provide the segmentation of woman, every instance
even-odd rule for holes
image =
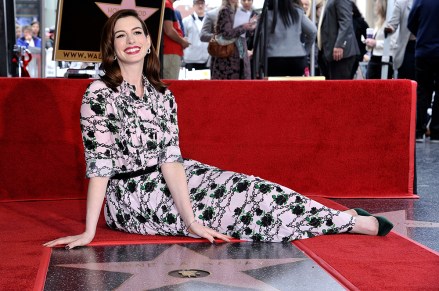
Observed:
[[[268,68],[267,72],[268,76],[303,76],[308,63],[307,58],[316,39],[317,29],[312,22],[303,12],[300,0],[290,1],[292,0],[277,0],[278,7],[274,7],[276,1],[269,0],[268,4],[267,23],[268,24],[267,45]],[[304,44],[300,40],[303,39]]]
[[[315,72],[315,76],[319,76],[322,75],[323,77],[325,70],[325,64],[323,60],[323,56],[321,54],[321,50],[319,55],[319,52],[317,44],[317,40],[316,38],[315,45],[314,55],[315,59],[314,66]],[[315,21],[315,26],[318,27],[318,25],[321,13],[322,13],[323,5],[324,4],[323,0],[311,0],[309,9],[307,10],[306,14],[309,19],[312,20],[313,16],[312,15],[312,10],[311,8],[313,4],[314,6],[314,1],[316,1],[315,6],[316,4]]]
[[[385,31],[384,30],[386,26],[387,0],[376,0],[374,10],[377,18],[375,26],[374,38],[366,38],[366,46],[371,50],[371,54],[370,59],[368,63],[366,75],[366,79],[381,79],[381,71],[383,64],[382,58],[384,53],[384,44],[386,37]],[[388,70],[387,79],[391,79],[393,75],[392,58],[393,60],[394,50],[396,46],[395,36],[390,36],[390,48],[389,52],[390,60],[388,66]]]
[[[386,235],[393,225],[382,217],[360,216],[356,214],[370,215],[360,210],[337,211],[326,207],[285,187],[251,176],[222,170],[192,160],[182,159],[178,141],[177,108],[173,95],[159,78],[160,65],[146,27],[134,10],[120,10],[110,17],[104,27],[101,43],[102,63],[105,74],[101,79],[91,83],[84,94],[81,109],[81,121],[87,169],[86,173],[90,180],[87,197],[87,210],[85,231],[81,234],[57,239],[43,244],[48,247],[64,244],[69,249],[90,243],[94,238],[102,204],[106,196],[104,215],[109,227],[127,232],[143,234],[182,235],[205,238],[211,242],[216,238],[227,241],[232,237],[258,241],[286,241],[311,237],[327,233],[350,232],[374,235]]]
[[[249,14],[251,19],[255,17],[257,18],[258,16],[257,12],[253,9],[253,0],[241,0],[241,2],[242,10]],[[247,31],[245,36],[246,38],[246,42],[249,56],[251,59],[252,54],[254,38],[254,30],[250,30],[248,31]]]
[[[360,52],[355,61],[351,76],[352,80],[354,78],[359,66],[359,63],[363,61],[364,56],[367,52],[365,44],[363,41],[362,37],[367,38],[366,30],[370,27],[369,26],[367,22],[365,20],[354,1],[352,3],[353,12],[352,14],[354,31]]]
[[[247,54],[249,58],[250,62],[251,75],[251,79],[255,79],[256,78],[255,74],[253,70],[253,47],[255,31],[253,30],[248,30],[245,35],[247,47]],[[241,2],[242,10],[249,14],[251,19],[256,16],[256,19],[258,16],[257,12],[253,9],[253,0],[241,0]]]
[[[407,26],[409,13],[413,4],[413,0],[396,0],[395,2],[392,16],[388,23],[388,29],[389,33],[395,33],[397,30],[397,39],[396,41],[397,47],[395,51],[395,55],[393,67],[397,72],[397,79],[408,79],[415,80],[415,56],[416,38],[410,31]]]
[[[235,39],[235,52],[231,57],[225,58],[212,58],[211,63],[211,79],[251,79],[251,72],[249,59],[247,51],[247,47],[245,35],[247,31],[252,31],[255,29],[257,16],[251,17],[249,22],[234,28],[234,20],[236,11],[238,8],[238,0],[222,0],[222,4],[218,14],[215,30],[215,34],[220,35],[226,39]]]

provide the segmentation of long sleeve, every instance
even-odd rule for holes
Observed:
[[[175,98],[169,89],[164,95],[163,93],[164,114],[160,117],[161,121],[160,125],[164,135],[164,144],[161,145],[162,150],[158,158],[158,164],[161,165],[164,163],[183,162],[179,145],[179,132],[177,116],[177,105],[175,101]]]
[[[105,177],[113,175],[112,145],[114,144],[112,134],[116,129],[116,116],[113,111],[113,107],[108,102],[107,96],[110,94],[110,90],[101,82],[93,82],[87,89],[83,97],[80,113],[80,119],[83,142],[85,151],[86,169],[86,177]]]
[[[304,40],[305,42],[305,49],[308,55],[310,53],[312,45],[314,44],[316,39],[317,33],[317,29],[313,22],[307,17],[303,16],[302,15],[302,19],[301,23],[302,27],[302,31],[305,36]]]
[[[400,1],[395,1],[395,5],[393,11],[391,19],[389,20],[387,24],[391,27],[392,27],[395,32],[398,28],[401,22],[401,20],[400,22],[402,10],[401,12],[401,5]]]
[[[229,7],[225,7],[219,11],[219,12],[216,31],[220,34],[226,39],[230,39],[239,37],[241,35],[247,31],[242,27],[244,26],[239,26],[235,28],[233,28],[234,17],[234,13],[233,12]]]
[[[214,25],[213,20],[211,14],[207,13],[205,18],[203,24],[200,34],[200,40],[203,42],[208,42],[212,39],[214,30]]]
[[[412,8],[409,14],[407,28],[416,36],[417,36],[419,25],[419,14],[418,5],[417,1],[415,1],[412,6]]]
[[[352,27],[352,4],[347,0],[344,1],[336,1],[335,3],[337,11],[337,19],[339,26],[337,38],[335,44],[334,48],[345,48],[348,40],[355,40],[349,37],[351,32],[350,28]]]

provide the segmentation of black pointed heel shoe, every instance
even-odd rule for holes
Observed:
[[[358,215],[363,216],[374,216],[365,210],[361,208],[355,208],[352,210],[355,210]]]
[[[379,216],[373,216],[377,219],[378,223],[378,236],[386,236],[392,229],[394,225],[387,219],[385,217]]]

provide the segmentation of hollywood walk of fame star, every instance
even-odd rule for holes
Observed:
[[[120,272],[132,274],[132,276],[120,285],[117,289],[122,290],[132,290],[151,289],[180,284],[185,283],[191,280],[232,287],[251,288],[262,290],[277,290],[277,289],[245,273],[244,271],[253,270],[261,268],[297,262],[307,260],[307,258],[258,259],[212,259],[187,248],[177,245],[172,245],[154,259],[149,261],[93,263],[67,264],[61,264],[56,266],[63,267],[105,271]],[[197,269],[209,272],[210,276],[194,278],[178,278],[169,276],[168,273],[179,269]]]
[[[103,13],[109,17],[113,14],[119,10],[124,9],[132,9],[136,10],[140,18],[144,21],[148,18],[158,10],[157,8],[153,8],[147,7],[136,6],[135,0],[122,0],[121,4],[112,4],[99,2],[95,2],[96,5],[101,9]]]

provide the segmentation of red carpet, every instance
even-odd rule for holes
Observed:
[[[373,81],[291,81],[173,81],[171,87],[179,106],[180,141],[183,155],[224,169],[253,174],[290,187],[304,194],[330,197],[381,198],[415,198],[414,127],[415,122],[416,84],[407,80]],[[0,78],[0,217],[1,237],[0,262],[3,273],[0,277],[0,290],[28,290],[33,288],[43,249],[41,243],[63,235],[82,232],[84,225],[84,201],[75,199],[84,198],[87,185],[84,175],[85,169],[79,122],[79,111],[82,95],[91,80]],[[420,289],[433,285],[432,278],[439,278],[439,257],[416,244],[393,234],[385,238],[350,235],[320,237],[296,244],[305,250],[343,282],[363,289],[381,289],[384,285],[401,289]],[[108,229],[101,220],[95,242],[145,241],[150,242],[175,241],[176,238],[122,234]],[[177,238],[184,242],[188,238]]]
[[[293,243],[303,250],[345,286],[349,289],[372,290],[382,289],[405,290],[424,290],[439,287],[439,257],[436,253],[398,235],[393,233],[386,237],[376,237],[357,235],[342,235],[324,236]],[[0,285],[2,290],[31,290],[35,285],[40,264],[44,267],[43,255],[47,256],[47,249],[41,246],[42,243],[62,235],[78,233],[83,230],[85,204],[85,200],[65,200],[59,201],[16,202],[0,203],[0,226],[2,230],[0,241],[2,246],[0,253],[2,270],[7,270],[0,278]],[[96,244],[154,242],[192,242],[192,238],[176,237],[145,236],[122,233],[108,229],[101,219],[95,242]],[[337,204],[324,198],[316,198],[327,205],[344,208]]]
[[[368,198],[414,198],[414,155],[415,83],[406,80],[368,81],[229,81],[172,81],[171,88],[178,102],[181,148],[184,156],[229,170],[252,174],[289,187],[303,194],[329,197]],[[83,93],[91,80],[0,78],[0,151],[2,155],[0,166],[0,200],[84,198],[86,189],[84,177],[85,168],[79,122],[79,109]]]
[[[379,237],[356,235],[338,235],[318,237],[309,240],[297,241],[293,243],[305,252],[349,289],[368,290],[422,290],[439,288],[439,257],[438,253],[401,236],[392,232],[387,237]],[[333,201],[316,198],[326,205],[338,209],[346,209]]]

